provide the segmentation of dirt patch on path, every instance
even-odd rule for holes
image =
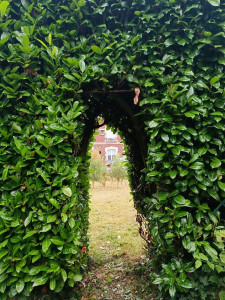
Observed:
[[[154,298],[150,296],[149,291],[150,289],[149,284],[149,280],[148,276],[144,272],[146,262],[146,258],[143,256],[135,259],[135,260],[130,257],[125,256],[113,260],[101,266],[95,265],[93,261],[91,264],[90,269],[88,274],[84,280],[85,287],[81,288],[81,300],[92,300],[96,299],[107,300],[153,300]]]

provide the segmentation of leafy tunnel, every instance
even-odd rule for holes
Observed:
[[[97,119],[100,115],[104,120],[104,124],[107,124],[119,131],[126,145],[126,155],[128,159],[128,173],[134,198],[135,206],[140,212],[144,213],[144,204],[143,199],[149,195],[154,190],[154,186],[150,186],[145,180],[145,174],[147,151],[147,134],[145,128],[145,119],[140,106],[134,104],[134,90],[124,90],[112,92],[101,92],[87,93],[84,97],[84,102],[88,107],[86,114],[85,128],[80,153],[81,158],[86,155],[90,139],[94,132],[99,126]]]

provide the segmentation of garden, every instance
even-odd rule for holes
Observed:
[[[127,173],[135,207],[139,217],[139,223],[146,223],[149,264],[143,271],[149,286],[156,290],[155,299],[225,299],[225,251],[224,247],[225,229],[225,177],[224,141],[225,55],[224,25],[225,21],[225,0],[72,0],[0,0],[0,216],[0,300],[13,299],[40,299],[48,295],[49,299],[67,299],[82,283],[88,271],[90,192],[90,143],[99,124],[99,118],[120,134],[125,144]]]

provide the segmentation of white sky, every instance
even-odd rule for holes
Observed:
[[[106,130],[106,138],[116,138],[116,134],[112,134],[114,133],[110,130]]]

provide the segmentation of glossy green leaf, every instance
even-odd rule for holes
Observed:
[[[42,246],[42,250],[43,252],[47,252],[51,244],[51,240],[48,238],[47,238],[43,241]]]
[[[10,250],[0,250],[0,259],[6,255],[9,251]]]
[[[196,260],[195,263],[195,268],[197,269],[202,266],[202,262],[200,260]]]
[[[168,192],[159,192],[158,195],[159,200],[162,201],[166,200],[169,194]]]
[[[64,223],[67,222],[68,219],[68,215],[65,213],[61,213],[61,216],[62,220]]]
[[[177,195],[179,196],[174,197],[174,201],[178,204],[182,204],[181,205],[185,204],[185,198],[181,195]]]
[[[185,216],[187,216],[188,212],[184,211],[175,211],[174,213],[174,217],[177,218],[181,218]]]
[[[75,222],[74,218],[69,218],[69,226],[72,228],[74,228],[75,224]]]
[[[219,223],[218,222],[218,220],[215,215],[215,214],[209,211],[208,213],[209,217],[213,222],[215,224]]]
[[[84,61],[82,60],[79,61],[79,66],[82,73],[85,71],[86,66]]]
[[[169,175],[172,179],[176,178],[177,174],[177,171],[171,171],[170,170]]]
[[[217,158],[213,158],[211,161],[210,166],[213,168],[217,168],[221,165],[221,161]]]
[[[50,281],[50,289],[54,291],[56,286],[56,282],[55,278],[52,278]]]
[[[48,278],[42,277],[37,277],[39,278],[35,278],[34,281],[33,287],[39,286],[43,285],[47,282]]]
[[[218,181],[218,185],[220,188],[221,189],[224,191],[225,191],[225,183],[224,183],[220,181]]]
[[[220,0],[206,0],[213,6],[220,6]]]
[[[149,122],[148,126],[151,128],[157,127],[158,125],[158,123],[153,120]]]
[[[7,179],[8,173],[8,168],[5,168],[2,173],[2,179],[3,181]]]
[[[42,41],[40,39],[36,39],[47,49],[48,49],[47,45]]]
[[[46,232],[50,230],[51,228],[51,224],[46,224],[48,225],[44,225],[41,231],[42,232]]]
[[[6,11],[9,4],[9,2],[7,1],[2,1],[0,4],[0,11],[1,17],[3,17]]]
[[[218,175],[216,171],[212,171],[208,173],[208,178],[209,176],[210,181],[214,182],[218,177]]]
[[[91,46],[91,48],[94,52],[98,54],[102,54],[102,53],[101,49],[97,46]]]
[[[203,148],[205,147],[201,148],[198,150],[198,153],[201,157],[203,155],[207,152],[207,148]]]
[[[211,196],[218,201],[220,201],[220,198],[218,194],[215,190],[211,189],[209,190],[208,191],[208,192],[210,195]]]
[[[57,217],[57,215],[55,214],[53,215],[49,215],[47,218],[47,223],[51,223],[56,221]]]
[[[165,238],[168,239],[170,239],[174,237],[175,235],[171,232],[169,232],[165,234]]]
[[[63,190],[62,191],[66,196],[71,197],[72,196],[72,192],[70,188],[69,187],[65,187],[61,189]]]
[[[32,219],[33,212],[29,212],[29,214],[27,218],[26,218],[24,222],[24,226],[27,227],[30,223]]]
[[[217,251],[208,244],[204,245],[204,247],[207,253],[213,258],[217,256]]]
[[[21,278],[20,280],[16,282],[16,287],[17,293],[21,293],[23,290],[25,286],[25,284],[23,280]]]
[[[33,230],[28,232],[27,233],[23,238],[24,240],[32,236],[38,232],[35,230]]]
[[[64,282],[66,282],[67,278],[67,274],[65,270],[62,269],[61,272],[62,277]]]
[[[152,177],[156,176],[160,174],[160,172],[156,171],[152,171],[147,174],[148,177]]]
[[[210,81],[210,84],[213,86],[218,80],[219,82],[219,77],[218,76],[214,76]],[[215,2],[218,0],[211,0],[209,1]]]
[[[48,38],[48,42],[51,47],[52,44],[52,35],[53,34],[49,33]]]
[[[171,298],[174,298],[176,293],[176,289],[174,285],[173,285],[169,287],[169,293]]]
[[[213,270],[215,269],[215,265],[209,261],[207,261],[207,265]]]
[[[38,265],[40,266],[33,267],[29,272],[30,275],[36,275],[41,272],[43,271],[47,271],[49,269],[48,266],[44,265]]]
[[[183,282],[182,281],[182,285],[181,283],[180,286],[187,289],[191,289],[192,288],[192,284],[191,283],[188,279]]]
[[[82,276],[81,274],[75,274],[74,277],[74,281],[76,282],[81,281],[83,277]]]
[[[65,244],[65,243],[62,238],[58,236],[54,236],[51,240],[53,244],[58,245],[56,246],[61,246]]]
[[[60,205],[58,201],[52,198],[49,200],[52,205],[57,209],[60,209]]]
[[[199,253],[199,258],[205,261],[208,261],[208,257],[202,253]]]
[[[19,46],[22,52],[26,53],[24,54],[29,54],[31,52],[32,48],[30,46],[30,41],[28,36],[23,36],[22,43],[22,47],[21,45]]]
[[[166,142],[170,141],[169,140],[169,136],[167,134],[163,133],[162,132],[161,138]]]

